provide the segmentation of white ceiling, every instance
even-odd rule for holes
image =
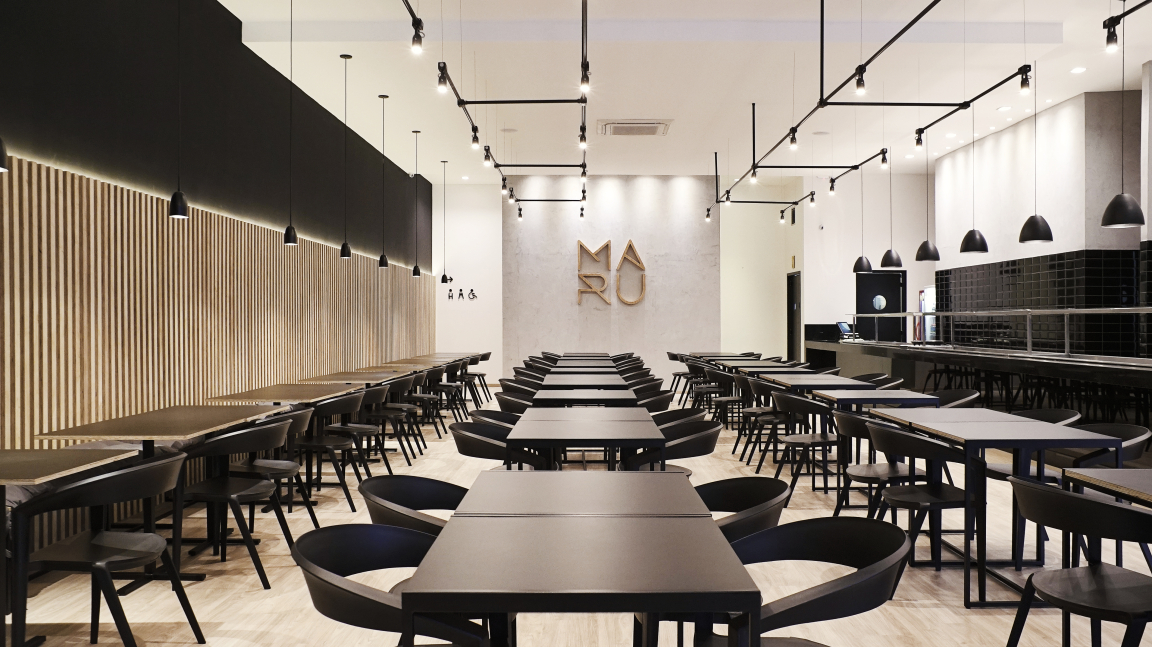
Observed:
[[[757,102],[758,150],[762,153],[817,103],[819,75],[819,3],[795,1],[589,0],[589,56],[593,82],[588,104],[589,174],[712,174],[714,151],[719,153],[721,176],[740,176],[751,164],[751,102]],[[294,0],[294,82],[337,116],[343,116],[343,52],[354,55],[348,66],[349,124],[370,142],[381,142],[381,94],[388,94],[386,155],[411,172],[414,164],[413,130],[420,130],[420,173],[439,183],[439,160],[449,160],[448,183],[499,183],[499,175],[481,166],[481,155],[471,149],[468,123],[451,98],[436,91],[436,62],[444,59],[464,98],[576,98],[580,69],[580,3],[519,0],[413,0],[427,28],[423,55],[411,54],[409,18],[401,0]],[[1040,109],[1084,92],[1120,89],[1120,54],[1105,54],[1102,20],[1121,10],[1120,2],[1069,0],[944,0],[867,70],[868,100],[957,102],[982,91],[1026,62],[1039,60],[1033,80]],[[925,152],[913,149],[913,130],[942,115],[944,108],[831,107],[821,110],[801,128],[799,151],[778,150],[766,164],[851,164],[888,145],[896,172],[924,173],[927,158],[970,136],[972,114],[964,111],[931,130]],[[501,162],[578,163],[579,106],[496,106],[473,112],[484,141],[494,147]],[[828,0],[826,88],[837,86],[865,58],[927,5],[927,0],[866,0],[861,11],[861,0]],[[245,43],[287,76],[289,0],[220,0],[244,22]],[[1014,81],[976,104],[976,132],[986,133],[1029,115],[1033,97],[1021,97]],[[1127,87],[1139,88],[1140,63],[1152,57],[1152,7],[1128,18]],[[598,119],[672,119],[667,137],[602,137],[594,131]],[[856,99],[849,87],[836,100]],[[1027,9],[1027,46],[1024,42],[1023,9]],[[1086,73],[1070,74],[1072,67],[1087,67]]]

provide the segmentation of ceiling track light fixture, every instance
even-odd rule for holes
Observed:
[[[348,54],[341,54],[340,57],[344,62],[344,109],[343,132],[343,165],[344,187],[344,241],[341,247],[339,257],[342,259],[351,259],[352,254],[347,235],[348,225],[348,152],[347,140],[348,136],[347,115],[347,62],[353,57]]]
[[[294,168],[293,161],[294,92],[295,88],[293,82],[294,25],[294,2],[290,1],[290,28],[289,51],[289,103],[288,156],[288,208],[289,222],[284,232],[283,241],[284,246],[298,246],[298,237],[293,225],[293,174]],[[0,155],[3,149],[2,142],[0,142]],[[3,160],[0,156],[0,164],[3,164]]]
[[[789,150],[794,151],[798,149],[798,144],[796,135],[798,130],[794,127],[790,129],[789,140]]]
[[[587,202],[587,195],[586,189],[582,189],[581,194],[580,203],[582,204],[586,204]]]
[[[503,195],[509,195],[509,188],[507,184],[507,178],[502,176],[502,180],[501,193]]]
[[[1103,214],[1101,226],[1107,228],[1120,228],[1139,227],[1145,225],[1145,218],[1139,203],[1134,197],[1125,191],[1125,162],[1124,158],[1125,148],[1125,139],[1123,135],[1125,127],[1126,116],[1123,101],[1121,101],[1121,119],[1120,192],[1108,204]],[[1125,78],[1126,52],[1126,32],[1121,43],[1121,97],[1126,89]],[[1145,2],[1117,17],[1122,31],[1126,31],[1124,17],[1129,13],[1149,3]]]
[[[1105,51],[1110,54],[1115,53],[1118,49],[1118,37],[1115,25],[1106,26],[1107,31],[1106,36],[1106,46]]]
[[[588,176],[586,169],[586,165],[582,165],[582,169],[580,175],[581,183],[586,185]]]
[[[816,205],[815,195],[815,191],[811,191],[809,195],[809,205],[814,208]]]
[[[508,189],[508,203],[512,204],[516,203],[517,199],[516,199],[514,191],[514,187]]]
[[[587,60],[583,60],[581,66],[582,70],[579,87],[581,94],[586,95],[590,89],[590,78],[589,65]]]
[[[706,214],[705,221],[710,223],[711,219],[711,208],[707,208],[706,210]]]
[[[916,132],[922,135],[927,133],[929,129],[939,124],[954,115],[963,110],[972,109],[978,99],[982,98],[1011,81],[1017,77],[1022,77],[1031,73],[1032,69],[1032,65],[1022,65],[1016,71],[979,93],[969,100],[963,101],[957,104],[945,104],[947,105],[954,106],[952,110],[924,126],[916,129]],[[976,136],[975,128],[973,126],[973,135]]]
[[[486,145],[484,148],[485,152],[483,160],[483,167],[491,167],[493,164],[493,160],[490,151],[490,147]]]
[[[880,168],[886,170],[890,167],[889,166],[887,155],[887,148],[881,150]]]
[[[779,224],[782,225],[786,224],[785,215],[786,210],[780,210]]]
[[[177,89],[176,98],[177,108],[176,115],[177,135],[176,139],[177,183],[177,189],[172,196],[169,207],[169,217],[177,219],[187,219],[189,216],[187,200],[181,189],[182,137],[182,41],[181,36],[182,2],[177,1],[176,42],[176,83]],[[3,165],[6,166],[6,150],[0,148],[0,152],[4,152]]]
[[[416,14],[408,0],[402,0],[411,18],[411,24],[413,31],[413,36],[411,40],[411,51],[415,54],[419,55],[423,52],[424,25],[423,21]]]
[[[856,68],[855,89],[855,94],[858,96],[864,96],[866,93],[866,86],[864,76],[866,69],[865,65],[860,65]]]
[[[518,206],[518,220],[522,220],[523,216],[522,206]]]
[[[828,195],[833,198],[836,194],[835,185],[835,178],[830,179],[828,191]]]
[[[584,219],[585,215],[585,211],[583,206],[581,206],[580,209],[579,215],[580,219]]]
[[[580,133],[578,139],[578,144],[580,149],[586,149],[587,147],[586,127],[582,124],[580,127]]]
[[[922,150],[924,146],[923,141],[923,129],[917,129],[914,140],[914,146],[916,150]]]

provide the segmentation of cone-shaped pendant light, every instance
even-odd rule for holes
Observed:
[[[6,148],[2,139],[0,139],[0,173],[7,172],[9,171],[7,159],[7,155]]]
[[[414,262],[412,272],[413,278],[419,278],[422,274],[418,263],[419,243],[419,221],[418,198],[418,137],[421,131],[415,129],[413,132],[415,139],[415,164],[413,176],[413,196],[415,239]]]
[[[182,3],[178,0],[177,5],[176,55],[177,107],[177,190],[171,198],[169,208],[169,216],[178,219],[188,219],[188,207],[186,198],[181,190],[182,122],[182,113],[181,26]]]
[[[861,233],[861,254],[855,262],[853,268],[853,273],[868,273],[872,271],[871,261],[864,255],[864,175],[862,167],[859,172],[860,184],[860,211]],[[854,138],[858,139],[856,135],[856,110],[854,107]],[[854,157],[857,153],[854,146]]]
[[[447,284],[451,281],[446,272],[446,239],[447,235],[446,222],[446,160],[442,160],[442,167],[443,171],[442,182],[442,253],[443,261],[441,283]]]
[[[382,145],[381,150],[383,158],[382,163],[382,211],[381,215],[382,239],[382,252],[379,258],[378,266],[381,270],[389,267],[389,261],[385,251],[386,239],[386,216],[387,194],[386,172],[387,168],[387,159],[385,155],[386,130],[385,127],[385,106],[388,95],[382,94],[378,97],[382,100]]]
[[[284,232],[284,246],[298,246],[298,239],[293,224],[292,200],[293,196],[293,145],[294,105],[293,64],[294,42],[294,2],[290,1],[290,34],[289,57],[290,61],[289,70],[289,115],[288,160],[289,169],[288,180],[288,208],[289,222]]]
[[[1032,120],[1034,128],[1034,215],[1027,218],[1020,232],[1018,240],[1022,243],[1041,243],[1053,241],[1053,234],[1051,228],[1045,219],[1038,212],[1038,121],[1039,117],[1037,100],[1038,92],[1033,92],[1034,104]],[[1033,62],[1033,74],[1037,73],[1037,64]]]
[[[929,237],[929,216],[931,209],[931,196],[928,185],[932,177],[929,173],[929,156],[925,153],[925,194],[926,198],[925,211],[926,239],[919,246],[914,259],[919,262],[940,261],[940,256],[939,251]],[[919,70],[919,59],[918,61],[918,77],[917,82],[918,88],[917,99],[919,102],[919,87],[920,83]],[[917,141],[923,143],[923,138],[924,132],[919,132]]]
[[[340,259],[351,259],[352,253],[350,246],[347,240],[348,204],[348,174],[347,151],[347,135],[348,131],[347,120],[347,61],[353,57],[347,54],[341,54],[340,58],[344,60],[344,161],[344,242],[341,247],[340,254]]]
[[[962,241],[960,248],[960,253],[987,253],[989,249],[986,239],[975,226],[976,197],[975,184],[976,180],[975,169],[976,144],[975,135],[975,104],[971,106],[972,114],[972,132],[974,133],[970,151],[971,163],[972,207],[972,218],[973,228],[967,232]]]
[[[1121,186],[1121,192],[1110,201],[1104,212],[1101,225],[1107,228],[1123,228],[1144,226],[1145,222],[1144,215],[1137,200],[1131,195],[1124,191],[1124,141],[1125,113],[1123,100],[1121,100],[1121,168],[1120,172]],[[1121,22],[1121,60],[1122,96],[1126,88],[1124,79],[1126,48],[1125,22],[1122,17]]]
[[[890,164],[883,163],[880,168],[887,168],[889,179],[889,210],[890,232],[890,247],[883,256],[881,262],[881,267],[890,268],[897,268],[902,267],[902,260],[899,254],[894,248],[894,227],[893,204],[892,179],[892,168]],[[882,153],[882,161],[886,160],[886,148]],[[883,100],[883,88],[882,90],[882,102]],[[886,129],[885,132],[885,142],[886,140]]]

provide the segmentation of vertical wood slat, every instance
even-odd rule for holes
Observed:
[[[359,255],[342,262],[336,249],[302,238],[298,247],[283,247],[280,232],[195,208],[189,220],[169,219],[167,200],[20,158],[9,157],[9,173],[0,173],[0,449],[36,448],[39,433],[175,405],[199,403],[210,397],[435,351],[435,277],[413,278],[404,267],[377,268],[375,259]],[[39,529],[41,541],[58,539],[80,528],[82,514],[76,513],[49,520]]]

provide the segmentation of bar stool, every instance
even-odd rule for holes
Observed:
[[[408,422],[408,415],[406,410],[391,408],[388,398],[392,397],[398,400],[397,394],[403,391],[407,391],[413,379],[410,376],[388,382],[389,392],[383,401],[367,409],[362,407],[360,414],[362,421],[368,424],[380,424],[381,440],[378,446],[382,453],[387,450],[384,444],[388,434],[386,426],[390,426],[394,437],[407,465],[411,466],[419,447],[418,440],[415,446],[407,428]]]
[[[787,416],[787,426],[788,434],[779,441],[785,448],[774,477],[779,478],[785,463],[790,459],[792,476],[790,488],[794,493],[799,478],[805,474],[810,474],[812,491],[816,491],[816,451],[820,451],[822,455],[820,471],[823,477],[823,489],[827,493],[828,485],[828,453],[839,443],[836,434],[827,432],[831,409],[825,404],[787,393],[776,392],[772,396],[776,409]],[[792,434],[798,424],[810,430],[807,434]],[[814,422],[819,422],[821,428],[826,431],[817,432]],[[762,467],[766,451],[761,456],[760,464]],[[840,473],[837,469],[836,473],[838,485]]]
[[[413,374],[392,382],[388,399],[383,405],[383,409],[388,410],[399,411],[404,414],[401,419],[404,423],[406,435],[414,441],[416,450],[422,455],[423,448],[427,448],[427,443],[423,436],[418,416],[419,408],[417,404],[407,401],[407,397],[424,378],[418,376],[421,374]],[[415,451],[412,457],[415,458]]]
[[[380,456],[389,474],[393,472],[383,447],[383,433],[382,424],[369,424],[365,422],[342,422],[325,426],[324,433],[349,437],[355,446],[355,451],[364,470],[366,478],[372,477],[368,463],[374,440],[379,451]],[[390,385],[386,384],[367,388],[363,392],[363,399],[355,417],[362,419],[372,407],[385,401]]]
[[[294,460],[284,460],[273,458],[259,458],[259,452],[250,452],[245,460],[229,465],[229,475],[247,478],[261,478],[272,481],[276,484],[278,493],[282,481],[288,481],[287,494],[288,514],[293,513],[293,492],[298,489],[303,499],[305,507],[315,528],[320,527],[306,486],[300,474],[302,466]],[[288,456],[294,456],[293,446],[294,439],[307,432],[313,412],[312,408],[306,408],[262,420],[259,424],[266,425],[286,421],[290,421],[285,446]],[[254,523],[254,513],[255,503],[251,503],[249,510],[250,528]]]
[[[348,463],[352,465],[358,481],[362,480],[356,462],[348,456],[356,448],[351,438],[345,436],[327,435],[322,433],[328,420],[336,416],[350,416],[359,410],[365,393],[361,391],[328,400],[317,404],[314,409],[310,435],[296,441],[295,448],[304,455],[306,470],[306,481],[309,488],[315,487],[318,492],[321,486],[323,462],[326,457],[332,466],[351,510],[356,511],[346,480],[346,470]],[[314,458],[316,462],[316,481],[312,477],[312,464]],[[341,452],[341,459],[337,459],[337,452]]]
[[[924,471],[915,470],[895,457],[882,463],[876,463],[870,458],[875,452],[871,449],[872,443],[868,428],[869,423],[880,425],[877,422],[860,415],[836,410],[833,415],[839,437],[842,439],[837,455],[840,470],[844,477],[833,516],[839,516],[842,509],[849,507],[849,498],[853,481],[867,485],[868,489],[864,493],[868,500],[866,517],[873,518],[879,506],[884,489],[889,485],[900,485],[924,476]],[[861,441],[868,441],[870,447],[868,463],[862,463]],[[851,463],[853,455],[851,442],[854,438],[857,442],[856,463]],[[894,510],[893,523],[897,523]]]
[[[487,383],[486,373],[480,372],[470,373],[475,375],[479,384],[483,391],[486,401],[491,401],[492,396]],[[491,358],[491,352],[485,352],[479,356],[477,363],[487,361]]]

